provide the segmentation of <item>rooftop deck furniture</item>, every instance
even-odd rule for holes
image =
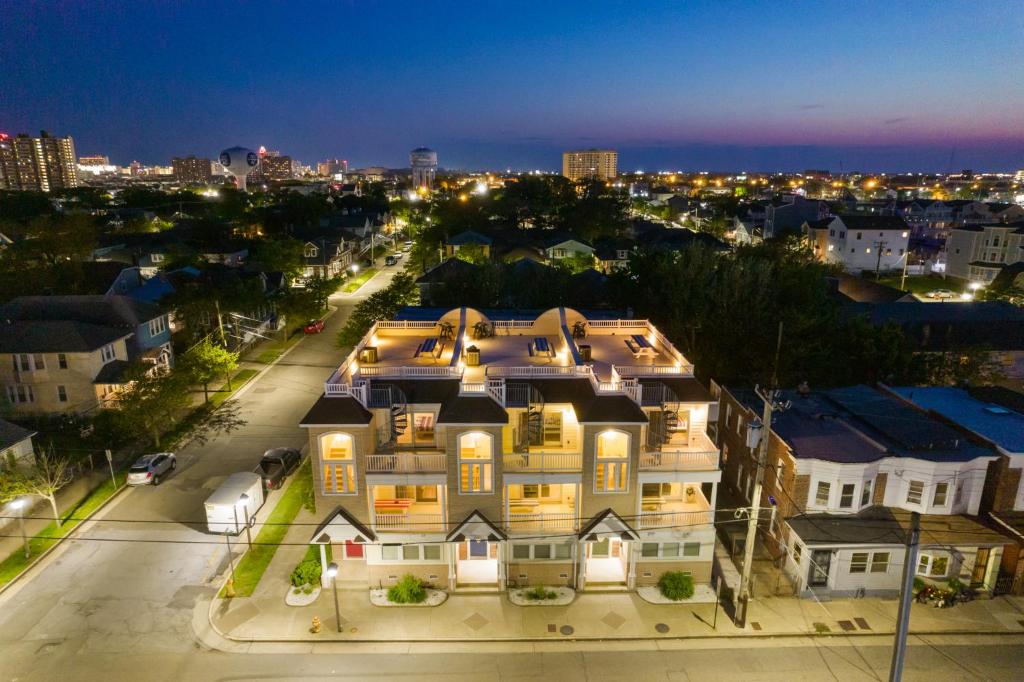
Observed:
[[[629,339],[625,339],[624,342],[635,359],[646,356],[649,357],[656,357],[657,353],[657,350],[644,340],[647,345],[643,346],[639,344],[634,340]]]
[[[632,338],[636,345],[640,348],[654,348],[648,341],[645,336],[638,334],[633,334]]]
[[[535,337],[532,343],[534,353],[541,356],[553,357],[554,353],[547,338],[545,337]]]
[[[415,500],[409,499],[401,499],[395,498],[393,499],[379,499],[374,501],[374,507],[376,512],[381,513],[399,513],[411,507]]]
[[[444,347],[444,343],[435,338],[427,338],[418,347],[414,355],[415,358],[430,357],[435,360],[438,359],[443,352]]]

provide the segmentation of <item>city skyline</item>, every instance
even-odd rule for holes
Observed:
[[[7,12],[31,40],[54,46],[44,58],[8,42],[0,51],[9,67],[4,131],[13,134],[43,130],[74,137],[82,155],[107,154],[116,162],[168,163],[173,156],[213,156],[228,145],[268,146],[310,163],[330,157],[347,158],[352,166],[406,167],[409,150],[422,145],[438,150],[441,168],[557,171],[564,150],[593,147],[618,149],[622,172],[643,169],[789,171],[818,167],[841,170],[950,172],[966,167],[1006,172],[1024,165],[1024,85],[1005,76],[1024,56],[1016,40],[1022,19],[1003,13],[997,6],[895,8],[870,4],[852,10],[817,4],[768,12],[753,2],[741,7],[652,5],[641,16],[624,7],[589,14],[579,5],[527,6],[511,13],[504,4],[465,10],[360,5],[307,7],[301,17],[284,6],[263,5],[240,14],[233,8],[68,5],[44,14],[26,6],[10,6]],[[990,39],[979,45],[972,29],[983,21]],[[259,43],[273,39],[282,49],[263,51]],[[75,41],[58,39],[73,25]]]

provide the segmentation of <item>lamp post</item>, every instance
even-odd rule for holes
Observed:
[[[245,524],[247,536],[248,549],[251,551],[252,547],[251,528],[249,514],[248,516],[247,504],[249,500],[249,496],[244,492],[239,499],[239,504],[243,505],[243,510],[245,518]],[[236,521],[236,528],[237,526],[237,519]]]
[[[333,591],[336,619],[337,631],[342,633],[342,627],[340,613],[340,609],[337,589],[336,578],[338,570],[338,565],[334,562],[332,562],[328,565],[326,573],[327,577],[331,579]]]
[[[13,500],[10,504],[11,508],[19,512],[19,517],[20,531],[22,536],[24,548],[24,556],[27,560],[30,554],[30,550],[25,527],[24,510],[26,504],[25,500],[23,498]]]

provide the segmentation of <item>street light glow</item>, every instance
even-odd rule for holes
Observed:
[[[328,566],[326,572],[326,576],[331,579],[335,578],[338,572],[338,565],[332,561]]]
[[[14,500],[10,502],[10,507],[15,510],[23,509],[26,503],[24,499],[19,498]]]

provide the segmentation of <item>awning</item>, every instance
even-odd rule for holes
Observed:
[[[638,536],[634,529],[612,510],[608,508],[594,516],[583,528],[579,534],[579,538],[586,541],[597,541],[609,538],[628,540],[639,540]]]
[[[314,531],[309,543],[313,544],[324,545],[349,541],[356,543],[365,543],[374,541],[376,537],[373,532],[343,509],[339,507]]]
[[[491,522],[479,510],[474,510],[447,535],[446,540],[460,542],[466,540],[486,540],[494,542],[505,540],[506,536],[500,529]]]

